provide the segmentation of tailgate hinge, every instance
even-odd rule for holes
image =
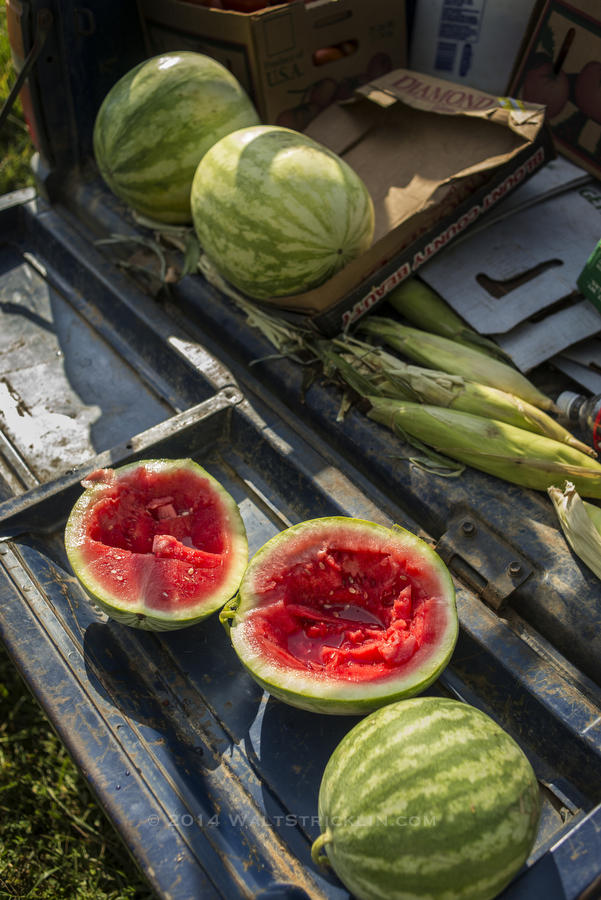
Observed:
[[[436,546],[437,552],[453,572],[470,586],[486,604],[495,610],[500,612],[512,592],[526,580],[533,570],[528,560],[502,539],[483,522],[470,513],[464,513],[451,519],[447,530],[441,537]]]

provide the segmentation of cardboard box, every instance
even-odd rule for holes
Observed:
[[[544,126],[544,107],[520,104],[401,68],[359,89],[355,101],[329,107],[309,125],[305,132],[338,153],[364,179],[375,205],[376,227],[373,247],[319,287],[299,295],[274,299],[272,304],[287,313],[308,315],[316,328],[329,336],[340,332],[376,306],[396,286],[464,232],[483,215],[555,155],[549,133]]]
[[[315,0],[307,5],[301,0],[248,14],[201,7],[182,0],[139,0],[141,16],[144,23],[149,54],[185,49],[196,50],[216,58],[230,69],[251,96],[263,122],[302,130],[327,104],[351,97],[357,86],[406,64],[405,0]]]
[[[598,0],[548,0],[533,28],[510,89],[514,97],[546,105],[548,122],[558,151],[593,174],[596,178],[601,178],[601,30],[601,5]]]
[[[416,0],[410,44],[409,67],[422,73],[471,86],[484,91],[500,95],[506,93],[514,66],[522,50],[522,41],[539,0],[505,0],[495,3],[488,0]]]

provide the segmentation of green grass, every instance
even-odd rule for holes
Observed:
[[[0,898],[34,898],[38,900],[145,900],[154,896],[129,856],[113,828],[106,818],[66,750],[26,687],[0,640]],[[0,133],[0,195],[32,183],[30,160],[33,150],[20,108],[16,106]],[[5,6],[0,6],[0,106],[7,96],[14,81],[5,23]]]
[[[21,107],[18,100],[0,132],[0,195],[31,184],[33,179],[29,163],[34,150],[23,116]],[[4,102],[15,80],[6,28],[6,9],[2,2],[0,22],[0,107]]]
[[[41,900],[143,900],[154,896],[139,874],[116,833],[104,815],[63,745],[51,728],[41,709],[24,685],[4,647],[0,643],[0,898],[35,898]]]

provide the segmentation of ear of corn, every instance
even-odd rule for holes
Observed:
[[[448,373],[409,364],[381,348],[356,339],[348,337],[344,340],[337,340],[333,343],[347,355],[352,354],[365,371],[369,372],[374,382],[382,385],[382,389],[376,393],[394,398],[398,397],[415,400],[419,399],[419,386],[422,379],[435,381],[440,392],[449,402],[463,381],[462,376],[455,376]]]
[[[449,403],[443,402],[443,392],[432,388],[432,384],[428,379],[423,387],[426,389],[418,391],[421,401],[433,405],[448,406],[454,409],[507,423],[534,433],[540,434],[569,445],[592,457],[596,456],[594,449],[580,441],[559,423],[545,412],[526,401],[493,387],[463,380],[463,384],[454,387],[453,396]]]
[[[417,401],[436,406],[445,406],[507,423],[566,443],[593,457],[596,453],[591,447],[575,438],[570,432],[549,415],[527,401],[501,390],[440,371],[407,364],[387,353],[362,342],[354,341],[347,344],[339,340],[338,345],[356,355],[358,365],[372,374],[371,378],[364,378],[360,394],[365,397],[370,391],[366,389],[369,383],[374,385],[373,395]],[[340,374],[346,379],[345,370],[350,364],[350,375],[354,376],[357,367],[345,361],[339,365]],[[336,366],[336,361],[344,358],[330,350],[332,365]]]
[[[371,315],[360,321],[358,327],[361,332],[383,339],[388,345],[421,365],[462,376],[468,380],[500,389],[526,400],[536,407],[547,410],[555,408],[551,400],[518,371],[498,360],[490,358],[475,350],[443,337],[403,325],[393,320]]]
[[[544,490],[570,479],[583,496],[601,498],[601,464],[575,448],[542,435],[535,434],[512,425],[469,413],[430,405],[372,397],[369,416],[400,434],[409,434],[447,456],[510,482],[537,490]]]
[[[496,343],[482,336],[468,326],[451,308],[441,296],[424,282],[417,278],[408,278],[386,296],[386,301],[409,322],[418,328],[459,342],[486,354],[510,363],[510,358]]]
[[[411,372],[426,371],[410,365],[380,349],[363,342],[347,338],[323,343],[316,351],[326,366],[339,372],[340,376],[363,397],[374,395],[398,399],[419,400],[418,396],[412,388],[411,379]],[[451,380],[454,378],[444,373],[431,373],[440,375],[444,379]]]
[[[600,528],[596,527],[593,517],[601,516],[601,510],[581,499],[573,483],[567,481],[563,491],[558,487],[549,487],[548,492],[558,517],[563,532],[574,553],[601,579],[601,520],[599,524]]]

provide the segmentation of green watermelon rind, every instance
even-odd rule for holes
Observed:
[[[514,877],[526,861],[535,842],[540,818],[540,797],[536,778],[529,760],[514,739],[483,712],[461,701],[430,695],[389,705],[364,718],[343,738],[330,757],[323,774],[319,792],[318,811],[322,834],[314,844],[313,855],[317,862],[328,862],[353,896],[362,900],[492,900]]]
[[[226,526],[231,542],[230,553],[232,560],[226,581],[211,597],[203,599],[193,606],[164,615],[149,610],[143,602],[118,605],[113,594],[105,590],[89,573],[82,551],[85,541],[84,522],[86,513],[102,496],[105,486],[101,483],[93,484],[86,488],[71,510],[65,529],[65,547],[72,570],[91,601],[111,618],[123,624],[147,630],[159,631],[176,630],[196,624],[219,610],[236,593],[248,560],[248,546],[246,530],[236,502],[215,477],[191,459],[153,459],[137,461],[120,467],[114,471],[118,476],[141,466],[151,470],[175,470],[187,469],[192,473],[206,479],[219,498],[226,517]]]
[[[229,628],[232,644],[243,666],[258,684],[271,695],[292,706],[319,713],[345,715],[363,715],[383,705],[418,694],[431,685],[446,667],[454,651],[459,631],[454,585],[448,569],[436,552],[422,539],[397,524],[392,528],[358,518],[334,516],[303,521],[274,536],[254,554],[248,565],[232,608],[236,610],[222,618]],[[447,624],[434,653],[409,674],[355,684],[339,679],[318,679],[276,665],[265,659],[260,648],[252,646],[245,629],[245,615],[256,606],[253,581],[272,555],[296,537],[306,535],[311,529],[320,534],[332,534],[340,527],[354,529],[363,536],[376,536],[377,541],[394,542],[415,550],[439,580],[441,601],[447,610]]]
[[[279,126],[262,125],[243,128],[223,137],[205,154],[198,167],[192,184],[191,205],[195,229],[204,252],[221,275],[236,288],[254,299],[266,299],[299,294],[320,285],[370,247],[374,232],[374,210],[371,198],[363,181],[340,156],[305,135]]]
[[[101,174],[113,193],[142,215],[163,223],[184,224],[191,222],[190,191],[196,167],[207,150],[228,132],[260,122],[259,117],[250,99],[233,74],[215,59],[192,51],[162,53],[140,63],[124,75],[107,93],[96,116],[93,133],[94,154]]]

